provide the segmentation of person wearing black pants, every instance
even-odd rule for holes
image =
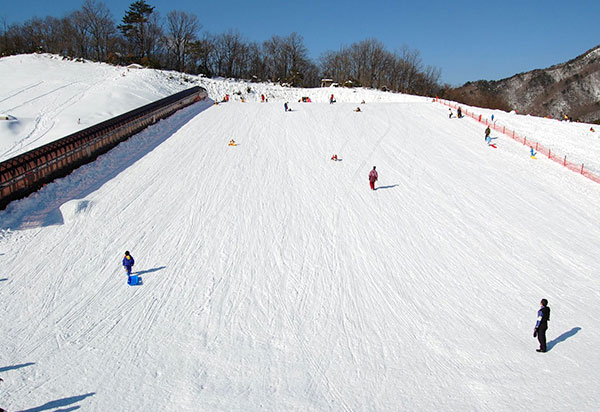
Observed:
[[[538,315],[536,324],[534,330],[533,336],[538,338],[540,344],[540,348],[535,351],[543,353],[547,351],[546,336],[546,332],[548,327],[548,323],[547,323],[550,319],[550,310],[547,299],[542,299],[540,303],[541,307],[538,311]]]

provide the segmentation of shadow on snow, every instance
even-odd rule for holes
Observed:
[[[82,401],[87,398],[96,394],[93,392],[87,394],[65,398],[53,401],[47,402],[46,404],[36,407],[29,409],[19,411],[21,412],[39,412],[49,410],[66,406]],[[78,406],[74,406],[66,409],[61,409],[62,412],[72,411],[81,408]]]
[[[161,144],[197,115],[212,106],[212,101],[208,99],[191,105],[152,125],[118,145],[92,162],[80,167],[67,176],[48,184],[27,198],[11,202],[5,210],[0,212],[1,228],[14,230],[64,224],[64,220],[59,208],[63,204],[71,200],[84,198],[91,193],[95,191]]]
[[[395,185],[392,185],[376,187],[375,190],[388,189],[393,188],[399,186],[398,184],[393,184]]]
[[[35,365],[35,363],[31,362],[28,363],[15,365],[3,367],[0,367],[0,373],[6,371],[18,369],[30,366]]]
[[[547,343],[547,351],[550,351],[555,345],[564,341],[578,333],[581,329],[580,327],[575,327],[570,330],[566,332],[565,332],[556,338],[548,342]]]
[[[139,275],[156,272],[166,268],[166,266],[161,266],[155,268],[144,270],[133,272],[131,273],[134,275]]]

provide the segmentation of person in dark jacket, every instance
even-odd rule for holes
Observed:
[[[458,118],[462,118],[463,117],[462,115],[462,111],[461,107],[458,107],[457,112],[457,116]]]
[[[547,299],[542,299],[540,303],[541,307],[538,311],[537,317],[537,321],[535,326],[533,336],[537,337],[540,344],[540,348],[535,351],[543,353],[547,351],[546,337],[546,333],[548,326],[548,322],[550,319],[550,310]]]
[[[5,409],[1,408],[0,407],[0,412],[7,412]],[[3,380],[4,379],[0,378],[0,382],[3,382]]]
[[[490,138],[491,130],[488,125],[488,127],[485,130],[485,138],[486,142],[489,136]]]
[[[133,267],[135,262],[133,257],[131,256],[129,251],[126,251],[122,263],[126,271],[128,276],[130,276],[132,271],[132,267]]]

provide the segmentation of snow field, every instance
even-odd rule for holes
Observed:
[[[548,411],[595,410],[600,401],[597,390],[599,358],[595,349],[599,340],[594,310],[598,296],[596,245],[599,237],[598,186],[546,160],[530,160],[523,146],[500,136],[497,150],[485,146],[481,125],[467,119],[448,119],[444,106],[418,99],[411,101],[366,104],[354,114],[355,103],[289,103],[295,111],[284,113],[281,102],[220,104],[201,111],[192,107],[144,131],[97,160],[1,212],[0,256],[3,329],[0,345],[1,365],[34,364],[4,372],[3,407],[29,409],[57,400],[85,396],[75,404],[87,410],[274,411],[442,410],[447,411],[528,411],[536,404]],[[547,354],[536,354],[537,341],[531,336],[539,299],[547,297],[553,310],[547,339],[555,344]],[[128,248],[145,283],[138,287],[128,287],[119,259]],[[374,164],[381,175],[376,192],[369,189],[367,175]],[[328,160],[336,152],[342,162]],[[240,146],[226,146],[233,137]]]
[[[70,134],[190,87],[191,85],[182,81],[181,76],[153,70],[137,70],[86,61],[85,63],[63,60],[58,56],[43,54],[4,56],[0,62],[0,114],[11,115],[14,119],[7,121],[0,121],[0,162],[66,136]]]

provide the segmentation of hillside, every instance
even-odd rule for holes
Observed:
[[[0,59],[0,118],[6,117],[10,120],[0,120],[0,162],[53,141],[77,131],[190,87],[181,76],[166,72],[145,69],[139,70],[86,61],[78,61],[66,60],[58,56],[45,54],[30,54],[4,57]]]
[[[484,144],[481,125],[470,119],[448,119],[447,108],[426,98],[361,90],[340,90],[338,104],[325,103],[329,89],[314,90],[313,104],[290,100],[307,90],[278,89],[270,85],[243,86],[233,81],[199,79],[215,97],[226,92],[236,97],[226,104],[197,103],[155,124],[87,165],[0,212],[0,375],[0,406],[11,411],[327,411],[442,411],[529,412],[533,405],[549,412],[595,412],[600,401],[600,356],[596,350],[600,337],[595,312],[600,284],[596,246],[600,240],[600,186],[545,159],[530,160],[525,147],[495,134],[496,150]],[[565,137],[563,145],[575,147],[584,126],[494,111],[501,121]],[[540,298],[548,298],[552,309],[548,353],[539,354],[532,334]],[[144,284],[129,287],[121,263],[124,250],[131,251]],[[376,191],[369,190],[367,174],[375,164],[380,173]],[[271,92],[269,103],[257,102],[261,92]],[[106,86],[105,93],[118,93],[118,83]],[[283,112],[282,102],[289,99],[293,112]],[[79,64],[81,78],[89,66]],[[335,152],[342,161],[329,160]],[[233,138],[239,146],[226,145]]]
[[[580,56],[565,63],[555,65],[551,67],[518,74],[506,79],[495,81],[484,81],[468,82],[463,86],[451,91],[451,98],[472,104],[477,104],[517,111],[543,117],[548,116],[555,118],[561,118],[566,115],[573,119],[578,119],[589,122],[600,122],[600,46],[588,51]]]

